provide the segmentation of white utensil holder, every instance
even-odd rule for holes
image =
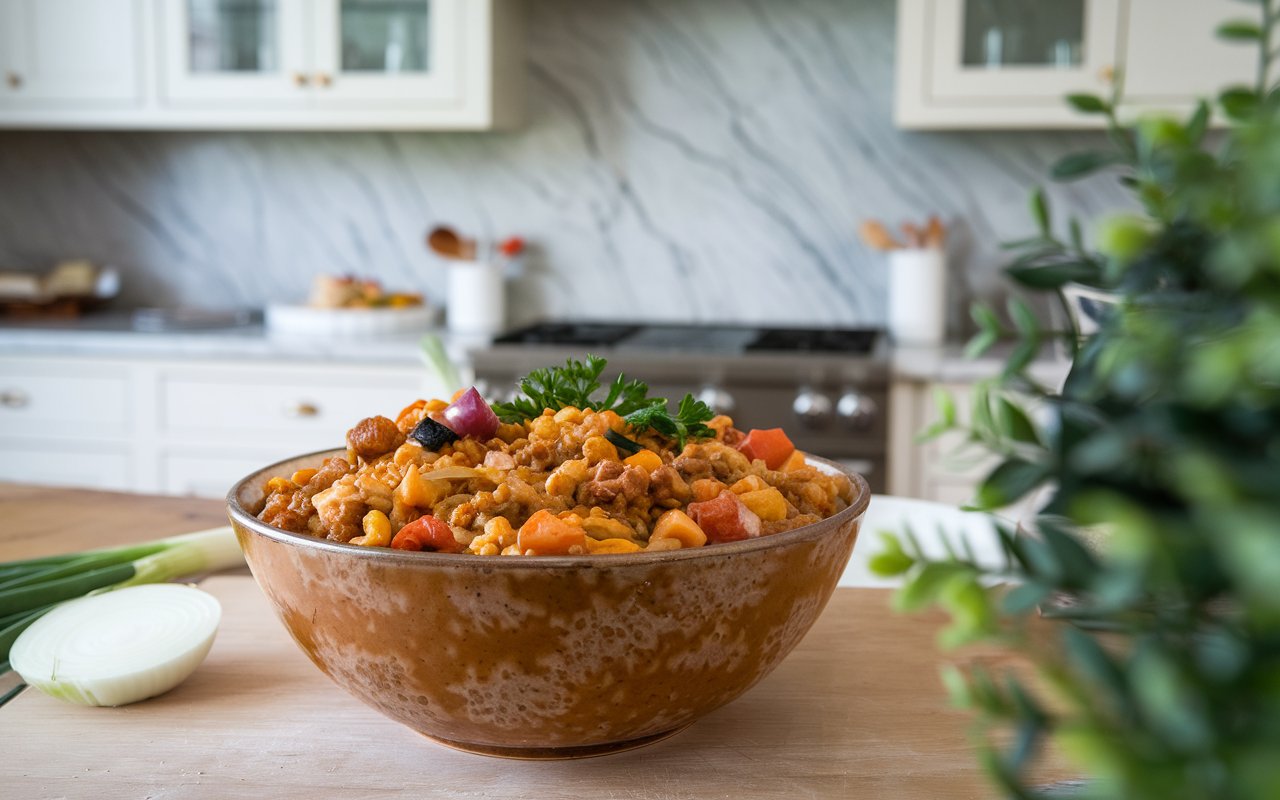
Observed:
[[[453,261],[448,264],[447,326],[451,331],[476,334],[491,334],[501,332],[504,328],[506,316],[505,301],[505,279],[503,266],[483,262]]]
[[[896,344],[911,345],[941,345],[945,338],[946,306],[946,254],[940,249],[898,249],[888,253],[889,287],[888,329],[891,338]]]

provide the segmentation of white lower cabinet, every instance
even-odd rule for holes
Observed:
[[[297,364],[271,361],[244,363],[206,361],[162,362],[145,359],[111,360],[32,356],[0,358],[0,480],[101,489],[126,490],[218,498],[224,496],[235,481],[253,471],[298,454],[343,446],[346,431],[362,418],[378,414],[391,417],[415,399],[448,395],[449,388],[433,383],[425,369],[415,366],[369,366],[340,363]]]

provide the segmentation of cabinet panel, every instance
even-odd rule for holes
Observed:
[[[955,104],[1015,101],[1020,104],[1060,105],[1063,93],[1098,90],[1102,71],[1117,64],[1119,0],[1096,0],[1055,4],[1061,19],[1051,19],[1046,9],[1018,2],[1005,2],[1008,8],[991,10],[998,2],[983,3],[976,0],[932,0],[932,58],[930,94],[938,102]]]
[[[1257,48],[1250,44],[1224,42],[1215,36],[1215,28],[1225,20],[1255,17],[1258,9],[1232,0],[1130,0],[1127,20],[1125,78],[1126,97],[1131,101],[1156,103],[1212,95],[1228,85],[1253,83],[1256,71]]]
[[[376,105],[379,101],[448,104],[462,101],[462,65],[471,37],[467,28],[469,17],[461,0],[328,0],[316,4],[314,20],[317,90],[315,99],[318,106]]]
[[[172,0],[161,5],[163,95],[166,101],[180,105],[246,107],[303,107],[309,103],[310,85],[307,35],[311,6],[301,0]]]
[[[0,39],[7,39],[6,54],[0,51],[0,61],[6,61],[5,104],[19,106],[67,100],[120,106],[141,101],[140,28],[140,0],[6,0],[0,18],[4,26]]]
[[[68,438],[82,437],[103,438],[121,437],[128,434],[130,426],[129,378],[123,371],[79,365],[70,369],[30,363],[0,363],[0,435],[13,436]]]
[[[127,491],[134,488],[134,479],[132,458],[126,449],[77,446],[72,450],[70,445],[51,445],[47,443],[21,440],[0,440],[0,480],[34,484],[81,487],[92,489]]]
[[[240,440],[249,443],[263,440],[290,443],[295,448],[285,455],[296,454],[302,450],[342,447],[346,431],[361,419],[378,414],[394,417],[403,406],[420,396],[421,382],[409,369],[402,375],[333,369],[322,375],[312,372],[287,373],[228,370],[168,372],[161,380],[161,424],[164,435],[224,442]]]

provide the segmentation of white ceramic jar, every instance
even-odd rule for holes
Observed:
[[[506,318],[505,277],[503,266],[479,261],[450,261],[447,267],[448,275],[447,325],[451,331],[476,334],[493,334],[503,330]]]

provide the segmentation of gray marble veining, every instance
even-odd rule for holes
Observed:
[[[952,225],[953,329],[971,298],[1001,293],[999,241],[1027,234],[1026,196],[1058,156],[1097,141],[1090,133],[905,133],[892,126],[894,0],[532,0],[528,33],[527,122],[520,130],[486,134],[104,133],[0,132],[0,266],[38,267],[62,257],[81,256],[118,265],[125,275],[124,303],[229,307],[301,300],[315,275],[332,271],[379,277],[390,287],[420,289],[443,303],[443,268],[423,248],[424,231],[438,220],[488,238],[520,234],[533,245],[524,274],[511,288],[515,321],[543,316],[844,325],[884,323],[885,283],[883,259],[857,242],[856,225],[869,215],[893,221],[939,212]],[[1126,203],[1119,186],[1091,182],[1054,188],[1058,208],[1085,216]]]

